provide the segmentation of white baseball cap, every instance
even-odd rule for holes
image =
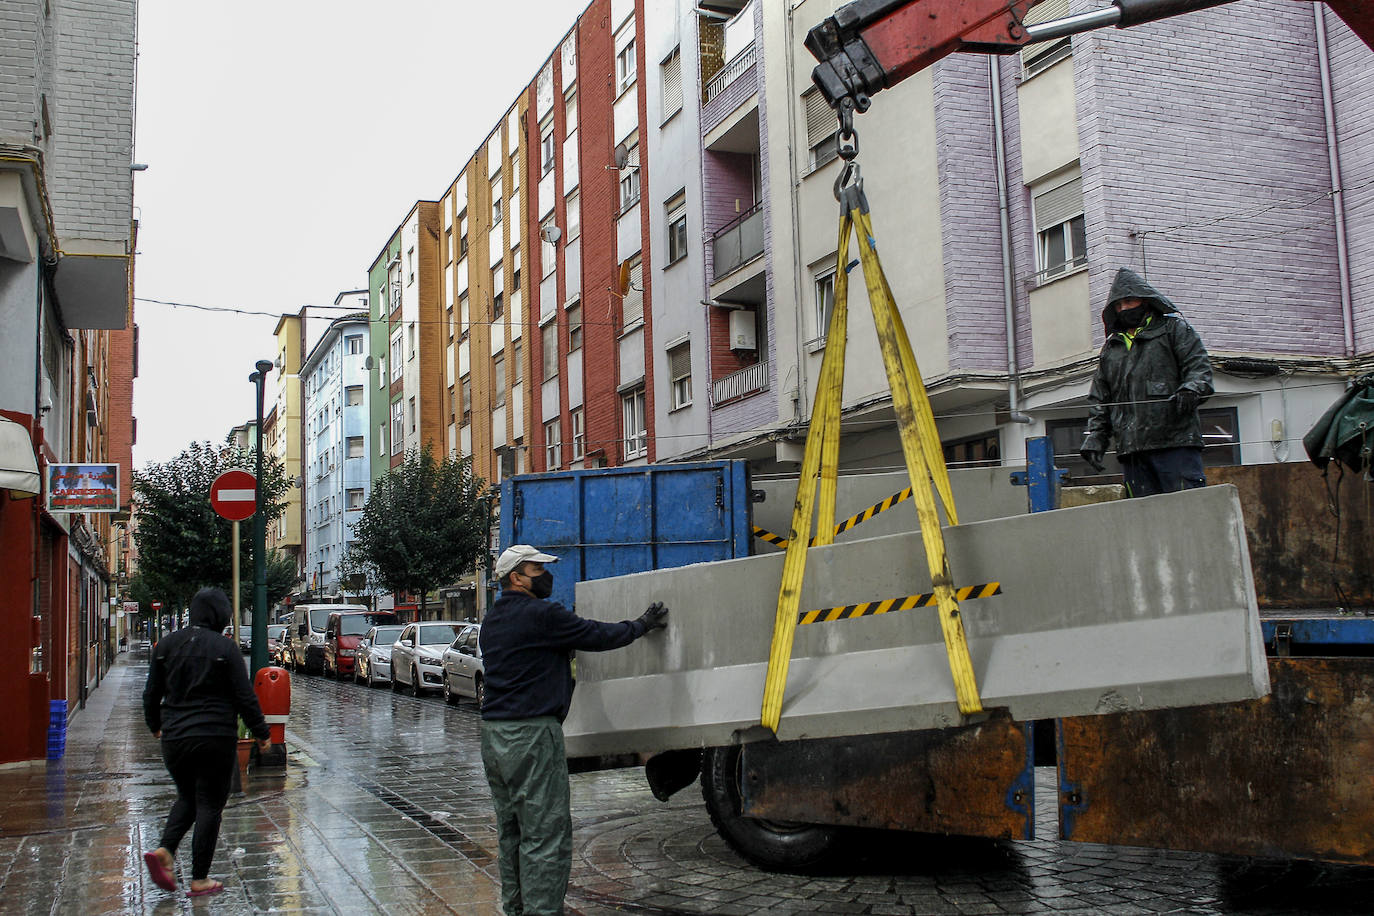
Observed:
[[[550,563],[558,561],[558,557],[540,552],[534,547],[524,544],[517,544],[510,547],[501,553],[495,564],[494,572],[496,579],[501,579],[521,564],[527,562]]]

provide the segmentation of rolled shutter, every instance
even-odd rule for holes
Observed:
[[[1082,177],[1075,178],[1059,186],[1035,195],[1034,200],[1035,221],[1037,233],[1065,222],[1083,213]]]

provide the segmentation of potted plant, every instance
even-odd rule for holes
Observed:
[[[246,780],[248,767],[251,757],[253,746],[255,742],[243,720],[239,718],[238,723],[237,756],[239,773],[241,782]]]

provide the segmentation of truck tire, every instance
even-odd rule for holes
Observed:
[[[805,871],[823,861],[835,845],[839,836],[838,828],[815,824],[761,820],[740,815],[740,747],[709,747],[704,751],[701,779],[703,797],[713,824],[720,835],[733,850],[752,864],[769,871]]]

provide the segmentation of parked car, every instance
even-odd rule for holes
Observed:
[[[434,621],[408,624],[392,647],[391,661],[393,690],[400,691],[404,685],[417,697],[432,689],[438,689],[442,682],[442,654],[445,647],[452,643],[465,623],[461,621]]]
[[[393,643],[398,639],[404,627],[398,623],[394,625],[374,626],[363,636],[355,650],[355,681],[363,681],[371,688],[378,683],[391,682],[391,652]]]
[[[375,611],[353,612],[335,611],[330,614],[325,628],[323,674],[333,677],[350,677],[354,674],[357,648],[360,640],[372,627],[400,623],[397,615],[391,611]]]
[[[293,610],[291,625],[293,632],[290,668],[312,674],[322,673],[324,664],[324,638],[326,625],[330,614],[334,612],[368,612],[365,605],[333,603],[335,604],[302,605]]]
[[[288,627],[283,624],[270,624],[267,628],[267,652],[270,665],[281,666],[281,652],[283,640]]]
[[[242,652],[247,653],[251,652],[252,644],[251,640],[252,626],[247,624],[240,624],[239,629],[239,645]]]
[[[480,631],[480,624],[470,624],[461,630],[449,647],[445,649],[441,657],[442,675],[442,690],[445,701],[455,706],[461,696],[474,698],[480,710],[483,698],[483,662],[478,642]]]

